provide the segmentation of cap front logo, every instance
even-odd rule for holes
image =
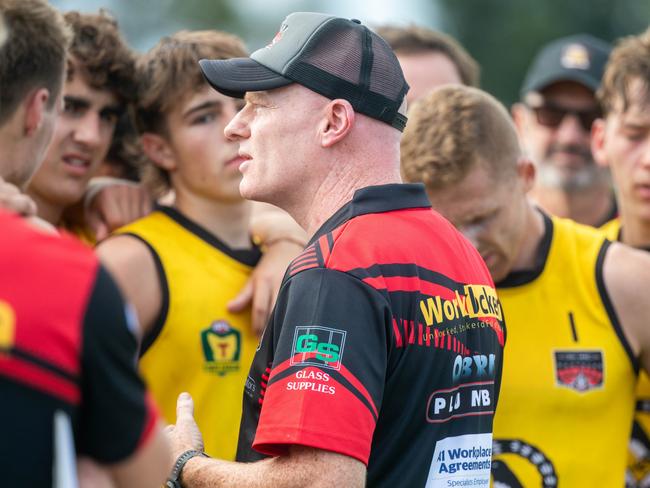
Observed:
[[[276,34],[272,40],[266,47],[266,48],[270,48],[282,39],[284,32],[287,30],[288,26],[285,22],[280,27],[280,29]]]
[[[590,58],[587,50],[582,44],[570,44],[564,49],[561,60],[561,63],[564,68],[571,69],[576,69],[587,70],[590,66]]]

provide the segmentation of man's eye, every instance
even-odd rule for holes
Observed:
[[[117,113],[111,112],[106,112],[101,115],[101,118],[105,121],[112,124],[112,123],[116,123],[119,117]]]
[[[625,136],[628,140],[633,141],[639,141],[644,139],[646,135],[646,131],[627,131],[626,133],[625,131]]]
[[[199,116],[194,119],[193,122],[195,124],[204,124],[213,122],[216,118],[216,114],[212,113],[208,113]]]
[[[64,102],[63,109],[64,113],[72,115],[79,114],[83,113],[83,106],[79,104],[72,102]]]

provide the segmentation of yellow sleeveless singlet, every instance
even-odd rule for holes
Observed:
[[[609,242],[596,230],[567,220],[545,217],[546,235],[540,247],[536,270],[512,273],[496,287],[509,328],[505,352],[501,394],[495,418],[493,478],[505,486],[542,487],[623,487],[626,459],[626,450],[633,413],[636,378],[636,362],[619,325],[602,281],[602,263]]]
[[[140,363],[141,371],[166,421],[174,424],[176,416],[176,401],[180,392],[187,391],[192,395],[195,405],[194,415],[203,435],[206,452],[211,456],[231,460],[235,457],[241,413],[244,385],[259,340],[250,328],[250,310],[240,314],[228,313],[226,304],[243,288],[260,256],[258,249],[233,251],[211,234],[172,208],[162,207],[148,216],[120,229],[118,233],[134,235],[144,241],[152,252],[159,270],[164,302],[158,322],[150,335],[143,340],[143,352]]]

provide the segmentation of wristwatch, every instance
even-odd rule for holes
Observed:
[[[187,450],[180,455],[176,461],[173,468],[170,476],[167,480],[165,486],[168,488],[182,488],[180,481],[182,470],[186,463],[192,458],[197,456],[208,457],[208,456],[205,452],[197,450]]]

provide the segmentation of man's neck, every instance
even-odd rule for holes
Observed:
[[[641,248],[650,248],[650,222],[643,219],[634,218],[622,209],[620,218],[621,226],[621,233],[620,238],[622,242],[632,247]]]
[[[392,174],[388,173],[383,175],[380,168],[376,173],[370,176],[332,174],[322,182],[309,198],[306,205],[295,205],[291,208],[285,209],[306,231],[309,236],[313,236],[322,225],[343,206],[352,200],[356,191],[364,187],[402,182],[398,170]]]
[[[230,202],[226,201],[217,201],[179,191],[177,191],[174,205],[182,214],[207,230],[233,249],[242,249],[251,247],[251,238],[249,229],[251,210],[251,202],[243,200]]]
[[[62,217],[65,207],[52,202],[35,192],[27,190],[27,194],[33,199],[37,206],[37,215],[44,220],[56,227],[60,227]]]
[[[611,188],[608,184],[600,184],[587,189],[569,192],[563,189],[536,186],[530,194],[532,199],[541,207],[548,212],[558,217],[569,218],[580,223],[593,226],[598,226],[603,224],[612,212],[614,199]]]
[[[526,212],[525,230],[521,235],[521,239],[518,252],[512,267],[511,271],[523,271],[533,269],[537,261],[537,256],[539,247],[544,237],[545,231],[544,219],[541,213],[536,209],[532,203],[526,202],[527,207]]]

